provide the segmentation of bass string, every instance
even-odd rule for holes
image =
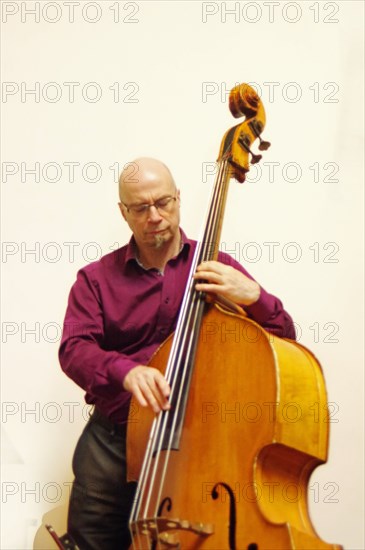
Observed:
[[[177,345],[178,355],[175,353],[171,354],[174,364],[173,373],[177,373],[181,364],[182,356],[186,359],[184,365],[184,370],[183,375],[185,375],[185,369],[189,364],[189,359],[193,342],[192,335],[198,325],[199,319],[199,312],[202,301],[203,293],[197,293],[193,288],[193,293],[190,295],[192,304],[188,308],[188,315],[184,315],[181,331],[181,336],[178,332]],[[205,232],[205,236],[203,250],[198,259],[198,264],[209,258],[209,253],[212,249],[211,245],[215,230],[216,222],[222,195],[222,175],[225,171],[226,167],[220,164],[220,170],[217,179],[217,183],[214,188],[215,190],[208,218],[208,223],[204,226],[209,229]],[[180,391],[175,412],[178,413],[182,395]],[[175,376],[172,382],[172,389],[175,390],[175,380],[179,380],[178,376]],[[183,388],[183,383],[180,383],[180,389]],[[188,347],[186,349],[186,340]],[[194,319],[191,321],[191,316]],[[172,434],[175,432],[172,429]]]
[[[161,414],[156,417],[153,422],[141,472],[131,515],[131,522],[136,520],[139,516],[143,518],[149,517],[148,510],[149,504],[151,497],[154,484],[154,477],[157,469],[158,461],[162,447],[166,426],[168,419],[168,411],[163,415]],[[183,350],[175,346],[174,354],[170,353],[170,363],[176,362],[179,358],[176,353]],[[151,472],[153,454],[155,453],[155,449],[157,449],[154,472]],[[144,513],[141,515],[141,509],[142,501],[146,503],[144,507]],[[171,395],[175,392],[176,384],[173,383]],[[184,325],[180,325],[179,333],[184,329]],[[188,311],[191,319],[192,312],[191,307]],[[146,497],[146,491],[148,487],[149,489]],[[186,330],[185,337],[186,339]]]
[[[160,414],[153,421],[147,446],[140,474],[130,518],[130,523],[137,521],[140,514],[141,506],[148,481],[152,458],[153,450],[155,448],[157,439],[161,429],[162,415]],[[184,322],[188,308],[188,304],[191,288],[187,288],[184,294],[183,300],[177,324],[177,328],[174,336],[172,348],[166,371],[166,379],[171,381],[171,371],[173,371],[174,361],[178,348],[178,342],[181,342],[181,334],[184,328]],[[198,241],[189,276],[190,287],[193,283],[192,275],[195,271],[197,264],[201,246],[201,241]]]
[[[155,514],[157,514],[158,507],[161,500],[161,496],[164,484],[171,451],[176,428],[180,416],[180,412],[182,409],[181,404],[185,396],[184,390],[185,388],[185,383],[188,377],[191,376],[192,360],[194,353],[194,338],[190,337],[187,342],[188,347],[183,351],[183,361],[180,361],[179,367],[179,371],[182,372],[177,389],[176,407],[172,415],[172,423],[167,448],[164,457],[164,462],[160,478],[158,494],[155,503]],[[192,325],[191,330],[193,334],[198,326],[205,303],[197,301],[194,310]],[[164,439],[164,433],[162,439]]]
[[[201,300],[196,293],[192,297],[196,299],[195,306],[190,308],[190,318],[192,309],[194,311],[193,322],[187,321],[184,330],[183,338],[184,344],[180,346],[180,356],[184,356],[183,368],[181,365],[181,357],[174,357],[175,363],[175,372],[183,370],[181,379],[175,378],[179,380],[180,384],[176,407],[174,412],[171,432],[169,442],[165,456],[165,460],[160,479],[160,485],[155,504],[155,514],[157,514],[158,506],[160,501],[167,470],[176,425],[183,396],[184,384],[186,377],[189,373],[189,365],[191,369],[192,348],[194,347],[193,336],[197,331],[197,327],[199,327],[202,309],[200,308]],[[205,249],[199,259],[199,263],[206,259],[210,259],[210,256],[216,248],[214,239],[216,238],[219,231],[219,227],[217,228],[225,201],[224,199],[226,194],[228,181],[227,176],[227,162],[220,163],[220,169],[215,187],[215,191],[210,210],[209,221],[206,225],[205,238]],[[187,338],[187,332],[189,329],[190,335],[188,342],[188,350],[184,345]],[[164,441],[166,423],[164,423],[162,436],[160,441]],[[160,446],[158,452],[162,451]]]
[[[162,414],[160,413],[154,420],[146,453],[144,462],[141,473],[139,486],[140,487],[139,509],[135,508],[140,515],[140,506],[144,501],[144,510],[142,515],[143,519],[149,516],[148,511],[154,487],[159,461],[169,419],[170,411],[166,411]],[[170,399],[173,399],[176,389],[176,380],[178,376],[176,365],[182,362],[182,357],[186,349],[186,341],[188,334],[186,327],[190,323],[195,308],[188,307],[188,316],[184,316],[177,335],[180,345],[175,345],[170,354],[170,375],[168,380],[171,386],[171,390]],[[152,464],[153,454],[155,458]],[[174,411],[178,410],[178,405]]]
[[[218,242],[220,231],[220,221],[223,216],[223,212],[225,205],[225,200],[227,193],[230,172],[229,171],[228,162],[226,159],[221,161],[220,168],[218,176],[217,195],[212,206],[213,210],[211,215],[212,223],[208,224],[205,238],[206,246],[204,252],[203,250],[204,259],[210,260],[214,258],[218,249],[219,242]]]
[[[166,426],[169,418],[169,413],[167,410],[164,414],[160,414],[154,419],[151,430],[143,464],[134,504],[134,508],[131,515],[131,521],[135,520],[138,516],[145,518],[149,516],[148,511],[149,505],[152,495],[152,490],[155,484],[154,480],[156,473],[159,459],[166,431]],[[173,396],[177,385],[173,383],[171,395]],[[142,502],[144,502],[144,510],[143,514],[140,513]],[[152,458],[155,453],[155,460],[152,467]],[[147,496],[146,495],[146,489],[148,489]],[[190,314],[191,316],[192,310],[191,309]]]
[[[155,484],[155,477],[158,465],[155,459],[155,468],[151,478],[149,472],[152,460],[152,455],[157,444],[157,449],[158,457],[162,447],[167,421],[168,414],[165,414],[165,422],[162,423],[162,430],[161,427],[161,416],[159,416],[157,428],[152,431],[155,435],[150,442],[147,460],[147,469],[141,492],[142,496],[148,480],[150,481],[149,486],[150,487],[149,496],[152,496],[152,489]],[[183,339],[184,344],[187,336],[187,329],[189,325],[191,328],[191,315],[195,309],[195,313],[193,323],[193,329],[196,324],[197,314],[197,308],[190,307],[189,310],[190,314],[187,318],[185,314],[184,317],[185,323],[179,325],[182,329],[178,331],[184,333],[182,338],[178,333],[180,346],[179,347],[180,355],[184,354],[186,357],[186,347],[181,344]],[[212,202],[213,206],[210,212],[210,220],[215,219],[217,208],[217,204],[222,193],[220,184],[222,171],[220,169],[220,174],[217,180],[219,185],[215,186],[215,196]],[[205,235],[209,236],[203,241],[206,249],[199,261],[209,252],[212,232],[212,222],[211,222],[205,226],[209,228]],[[181,357],[177,356],[175,350],[174,354],[171,353],[172,362],[176,367],[176,362],[181,363]],[[150,498],[147,498],[147,506],[145,506],[144,518],[148,516],[148,511]],[[183,379],[185,379],[188,361],[185,361]],[[181,393],[178,398],[176,410],[178,411],[181,401]],[[166,461],[165,473],[169,456],[167,452],[165,463]],[[175,415],[175,422],[172,423],[175,428],[177,415]],[[164,479],[163,475],[160,484],[162,486]],[[173,383],[173,392],[175,389],[175,383]],[[171,437],[169,447],[171,449]],[[205,257],[209,260],[209,255]],[[182,383],[180,387],[184,387]],[[172,429],[172,434],[175,432]],[[159,500],[157,499],[157,505]]]
[[[193,293],[194,280],[192,276],[202,256],[201,250],[204,240],[202,236],[198,242],[189,275],[189,284],[185,292],[179,316],[168,363],[166,371],[166,377],[172,388],[171,399],[175,390],[175,385],[173,377],[179,357],[178,353],[184,349],[185,340],[187,336],[187,332],[186,328],[191,322],[192,309],[190,304]],[[157,439],[161,440],[165,431],[165,427],[168,419],[166,414],[161,433],[162,415],[159,415],[154,421],[152,427],[148,446],[145,455],[142,467],[134,505],[131,516],[131,521],[136,519],[140,513],[140,509],[144,496],[147,483],[150,477],[149,473],[151,467],[153,451],[156,447]],[[217,187],[216,184],[212,190],[211,204],[216,203]],[[211,214],[211,207],[207,212],[208,221]],[[209,225],[207,221],[202,228],[204,229]]]
[[[178,349],[181,348],[181,342],[189,322],[189,315],[191,307],[191,302],[197,294],[194,287],[195,283],[193,276],[199,263],[208,258],[207,252],[209,244],[209,240],[207,236],[207,228],[210,228],[212,224],[211,220],[215,215],[217,200],[219,200],[219,191],[222,171],[223,169],[221,161],[219,164],[219,171],[214,187],[213,185],[212,194],[206,214],[206,220],[202,227],[202,234],[198,241],[192,264],[188,278],[188,283],[180,311],[169,360],[165,375],[168,382],[171,383],[170,375],[175,367],[175,359]]]
[[[161,416],[156,428],[156,424],[151,431],[152,433],[157,435],[154,437],[150,438],[150,443],[147,455],[147,464],[151,465],[152,456],[158,437],[159,441],[158,448],[158,453],[160,453],[166,427],[166,422],[167,418],[165,418],[164,426],[160,430],[161,422]],[[163,473],[160,485],[160,490],[159,495],[161,493],[169,456],[169,451],[166,455],[165,463],[165,467]],[[182,327],[181,331],[185,332],[186,336],[186,327],[191,325],[191,320],[184,315],[185,321],[185,328],[181,323],[180,326]],[[145,488],[148,478],[149,480],[148,470],[151,469],[147,467],[147,475],[143,475],[143,485]],[[182,389],[186,373],[188,362],[185,362],[183,380],[181,386]],[[176,409],[178,410],[181,402],[181,392],[178,398],[177,405]],[[195,313],[195,317],[193,321],[193,330],[196,325],[197,313]],[[210,240],[211,236],[205,240],[205,244],[209,247]],[[154,479],[155,475],[153,475],[150,485],[150,487],[154,487]],[[175,422],[173,422],[173,427],[172,434],[174,433],[174,429],[176,424],[176,420],[177,416],[175,414]],[[215,200],[213,202],[214,206],[214,210],[216,210],[217,196],[215,196]],[[180,347],[180,352],[184,351],[186,353],[185,347],[184,345]],[[175,352],[174,356],[175,364],[178,359]],[[146,512],[148,509],[148,502],[145,511],[144,517],[146,517]],[[190,308],[190,314],[193,309],[197,312],[197,308]],[[170,437],[169,448],[171,450],[171,443],[172,439]],[[207,235],[211,235],[211,231],[209,231]],[[158,497],[156,502],[159,502],[160,498]],[[139,500],[139,496],[137,494],[137,500]],[[155,474],[158,468],[156,468],[154,473]],[[143,488],[140,493],[143,494]],[[135,514],[132,514],[132,517],[135,517]],[[209,256],[205,258],[209,260]],[[190,355],[188,351],[187,356]],[[180,339],[180,345],[181,343],[181,337]],[[157,510],[154,511],[157,513]],[[213,217],[214,220],[214,214]],[[212,219],[212,217],[209,218]],[[160,454],[157,455],[160,456]]]
[[[198,243],[189,278],[190,283],[185,293],[174,338],[166,373],[166,379],[170,379],[171,391],[171,397],[175,392],[179,373],[183,365],[182,375],[175,411],[160,413],[155,419],[152,426],[144,462],[131,516],[131,521],[137,518],[140,513],[141,504],[145,500],[144,512],[141,516],[145,519],[149,516],[148,512],[158,469],[159,461],[166,432],[169,414],[173,414],[172,428],[165,456],[165,460],[160,477],[154,515],[157,514],[167,470],[172,444],[173,436],[183,396],[182,392],[189,365],[193,342],[192,334],[196,331],[197,324],[200,320],[199,308],[202,298],[194,289],[194,280],[192,276],[198,264],[213,257],[216,246],[216,239],[219,232],[219,221],[225,201],[221,199],[226,194],[227,178],[222,176],[227,176],[227,161],[225,160],[219,163],[219,170],[208,214],[208,221],[205,225],[204,237]],[[147,497],[144,497],[148,482],[149,487]],[[155,459],[152,469],[152,458],[155,453]]]

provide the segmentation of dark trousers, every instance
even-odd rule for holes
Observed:
[[[75,477],[70,498],[68,520],[68,533],[73,539],[81,550],[127,550],[131,542],[128,526],[128,522],[136,484],[126,484],[126,427],[119,425],[114,425],[107,419],[98,413],[94,412],[84,430],[76,447],[73,459],[73,469]]]

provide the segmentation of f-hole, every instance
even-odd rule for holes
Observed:
[[[218,487],[222,487],[228,493],[229,499],[229,529],[228,534],[229,550],[236,550],[236,506],[234,493],[228,484],[219,482],[213,487],[211,494],[214,501],[219,497]],[[248,548],[248,550],[256,550],[253,548]]]

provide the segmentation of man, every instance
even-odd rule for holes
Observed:
[[[76,282],[71,289],[59,354],[61,365],[66,374],[86,391],[86,402],[95,405],[95,409],[76,447],[73,463],[75,479],[70,500],[68,532],[82,550],[96,549],[101,550],[128,549],[130,542],[128,522],[134,488],[126,483],[125,435],[130,397],[134,395],[140,407],[150,406],[155,413],[169,408],[169,384],[158,370],[147,366],[150,357],[164,339],[174,330],[196,243],[188,239],[179,226],[180,193],[168,168],[162,162],[148,158],[140,158],[126,166],[120,177],[119,188],[121,214],[128,224],[133,234],[128,244],[80,270]],[[220,253],[218,262],[210,261],[197,266],[196,289],[221,296],[244,307],[248,315],[268,330],[280,336],[295,338],[293,323],[279,300],[262,289],[239,264],[227,255]]]

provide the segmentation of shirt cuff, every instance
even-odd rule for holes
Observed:
[[[245,310],[249,316],[251,318],[260,324],[262,324],[266,322],[273,317],[274,317],[277,311],[277,305],[278,300],[272,295],[268,293],[260,286],[260,296],[258,300],[254,303],[248,306],[243,306]]]
[[[124,379],[130,370],[140,364],[137,362],[130,359],[123,355],[122,355],[114,361],[109,367],[109,379],[112,383],[114,387],[118,388],[123,391],[126,391],[123,385]]]

